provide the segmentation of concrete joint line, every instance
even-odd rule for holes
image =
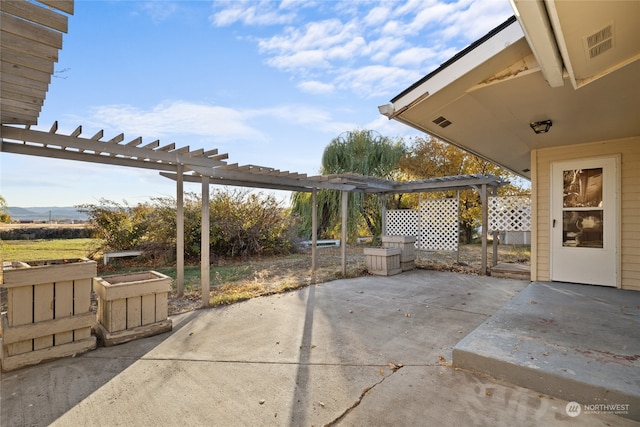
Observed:
[[[323,427],[331,427],[335,425],[346,417],[350,412],[361,404],[364,398],[369,392],[382,383],[388,378],[397,372],[402,367],[398,367],[392,370],[391,374],[385,376],[379,381],[375,383],[371,386],[364,389],[356,401],[341,414],[338,417],[324,425]]]

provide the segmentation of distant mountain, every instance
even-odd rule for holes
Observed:
[[[86,221],[88,218],[86,214],[79,212],[73,207],[9,207],[8,212],[12,219],[22,221],[46,221],[50,220],[55,221],[65,220],[82,221]]]

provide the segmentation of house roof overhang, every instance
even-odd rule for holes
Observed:
[[[431,73],[393,98],[390,104],[379,107],[381,113],[500,165],[523,177],[530,178],[530,152],[535,149],[617,139],[640,135],[640,60],[640,2],[570,2],[513,0],[516,17],[511,18]],[[535,135],[529,123],[548,119],[553,122],[549,133]]]

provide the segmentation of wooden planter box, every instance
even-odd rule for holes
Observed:
[[[96,337],[91,335],[91,330],[96,321],[95,314],[90,311],[91,299],[91,280],[97,273],[96,262],[85,258],[78,259],[3,263],[3,281],[2,286],[7,291],[7,312],[1,315],[2,343],[0,347],[0,356],[3,372],[53,359],[74,355],[96,348]]]
[[[407,271],[415,268],[415,243],[416,239],[415,236],[382,236],[382,246],[387,248],[396,247],[402,249],[401,258],[401,265],[402,271]]]
[[[366,259],[367,270],[372,274],[387,276],[398,274],[402,272],[400,261],[401,253],[401,248],[365,248],[364,252]]]
[[[94,278],[93,287],[98,299],[98,324],[95,331],[103,341],[105,346],[120,344],[125,342],[166,332],[172,330],[172,321],[167,319],[168,315],[168,294],[171,289],[172,278],[154,271],[143,272]]]

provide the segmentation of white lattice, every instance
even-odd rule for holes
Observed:
[[[419,248],[425,250],[434,250],[455,251],[458,249],[459,233],[459,206],[458,199],[449,198],[445,199],[429,199],[420,202],[419,209],[420,228],[419,241]]]
[[[391,210],[387,211],[386,219],[387,221],[387,235],[408,236],[418,236],[418,212],[415,210],[408,210]]]
[[[530,197],[524,196],[504,196],[500,197],[489,197],[489,232],[496,231],[531,231],[532,218],[531,209],[531,202]]]

